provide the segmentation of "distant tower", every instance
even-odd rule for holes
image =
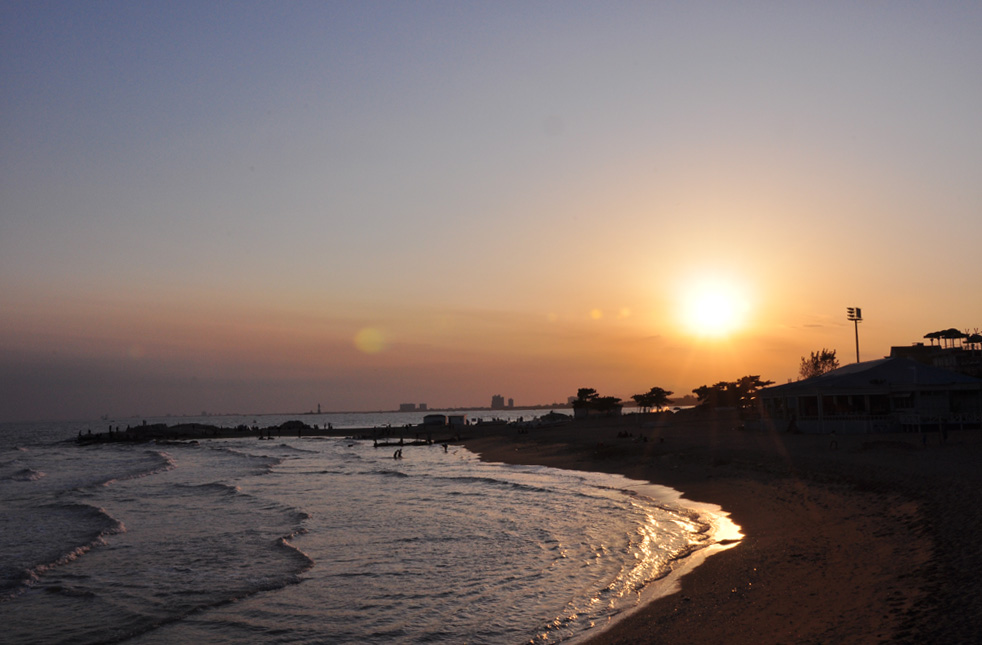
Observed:
[[[318,404],[317,409],[317,413],[320,414],[321,414],[321,404]]]
[[[510,409],[514,408],[514,400],[513,398],[509,398],[508,401],[508,408]]]
[[[421,411],[427,411],[428,408],[427,403],[419,403],[418,408]]]
[[[492,396],[491,405],[491,410],[497,410],[504,409],[505,405],[504,397],[497,394]]]

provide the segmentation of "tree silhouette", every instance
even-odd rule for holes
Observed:
[[[810,358],[802,357],[799,372],[802,378],[806,379],[821,375],[831,371],[839,367],[839,363],[836,357],[836,350],[829,350],[824,348],[820,351],[811,353]]]
[[[632,398],[641,410],[642,414],[653,409],[659,409],[668,405],[669,397],[674,393],[659,387],[653,387],[646,393],[632,395]]]
[[[744,410],[750,410],[755,404],[757,399],[757,395],[760,389],[774,384],[771,380],[762,381],[759,375],[749,375],[740,378],[737,382],[737,388],[739,396],[738,403],[740,408]]]
[[[573,406],[574,410],[584,409],[587,410],[595,410],[602,413],[610,413],[617,409],[621,402],[621,398],[610,396],[601,397],[595,389],[591,388],[579,388],[577,391],[577,399],[573,401]]]
[[[751,410],[754,406],[760,389],[773,384],[773,381],[762,381],[759,375],[749,375],[732,382],[722,381],[710,386],[704,385],[691,391],[697,396],[700,406],[711,409],[723,407],[737,408],[743,411]]]
[[[620,404],[622,399],[612,396],[602,396],[604,397],[599,397],[593,402],[595,409],[603,413],[612,413]]]
[[[585,404],[596,400],[600,396],[595,388],[579,388],[577,391],[577,401]]]
[[[719,382],[711,386],[704,385],[694,389],[692,391],[696,396],[700,406],[709,408],[726,407],[732,403],[731,398],[728,394],[728,382]]]

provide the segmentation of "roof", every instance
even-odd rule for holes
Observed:
[[[809,379],[763,389],[759,394],[763,397],[770,397],[823,392],[840,392],[852,390],[881,391],[915,387],[967,389],[982,388],[982,380],[953,371],[920,363],[909,358],[893,357],[851,364]]]

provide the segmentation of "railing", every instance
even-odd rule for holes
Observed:
[[[900,428],[896,418],[892,415],[839,415],[837,416],[827,416],[822,418],[812,417],[803,419],[800,423],[803,431],[811,430],[812,432],[827,433],[835,432],[843,434],[868,434],[894,432]],[[806,422],[810,426],[807,430],[804,425]]]
[[[982,426],[982,413],[959,413],[937,414],[923,414],[906,413],[897,416],[902,430],[909,431],[919,431],[923,429],[942,428],[955,428],[962,429],[966,426]]]
[[[761,429],[768,427],[778,431],[786,430],[807,433],[873,434],[878,433],[931,431],[943,428],[950,430],[982,427],[982,413],[917,414],[908,412],[879,415],[841,415],[820,417],[816,415],[801,416],[794,419],[794,425],[790,414],[770,415],[765,412],[759,420],[747,424],[748,426]]]

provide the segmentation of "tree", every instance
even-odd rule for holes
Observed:
[[[646,393],[640,394],[636,394],[631,397],[642,411],[642,413],[647,412],[652,409],[659,409],[668,405],[669,397],[674,393],[659,387],[653,387]]]
[[[759,375],[747,375],[737,380],[738,406],[743,410],[750,410],[755,407],[759,390],[765,387],[772,385],[774,382],[770,380],[762,381]]]
[[[577,391],[577,398],[576,403],[588,404],[596,400],[600,396],[595,388],[579,388]]]
[[[774,381],[762,381],[759,375],[749,375],[732,382],[722,381],[710,386],[704,385],[692,390],[699,401],[700,406],[711,409],[723,407],[738,408],[745,411],[752,410],[756,402],[757,394],[761,388],[771,385]]]
[[[824,348],[818,352],[812,352],[808,358],[802,356],[799,372],[802,378],[806,379],[822,375],[839,367],[839,363],[836,357],[836,350],[829,350]]]
[[[713,409],[720,407],[733,407],[735,402],[732,398],[731,386],[734,384],[721,381],[712,385],[704,385],[694,389],[692,391],[696,396],[701,407]]]
[[[601,413],[610,414],[620,407],[621,399],[613,396],[602,396],[604,397],[599,397],[593,402],[596,409]]]
[[[591,388],[579,388],[577,392],[577,399],[573,401],[573,405],[574,411],[584,410],[587,414],[591,410],[606,414],[610,414],[619,409],[621,401],[619,397],[607,396],[601,397],[595,389]]]

